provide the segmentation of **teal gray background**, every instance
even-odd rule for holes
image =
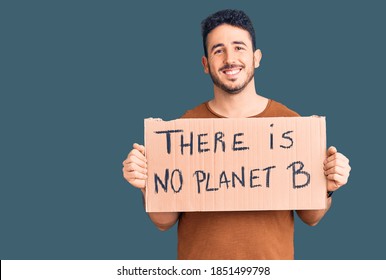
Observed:
[[[211,13],[224,8],[244,9],[254,22],[257,35],[257,44],[263,53],[263,60],[255,76],[257,90],[262,95],[279,101],[303,115],[326,115],[329,145],[334,145],[351,160],[352,172],[349,183],[333,196],[333,207],[317,227],[309,227],[296,220],[295,249],[297,259],[386,259],[384,210],[386,191],[384,180],[384,141],[385,49],[385,5],[378,1],[0,1],[0,95],[1,132],[0,175],[0,259],[176,259],[176,227],[167,232],[159,232],[144,213],[140,192],[122,178],[122,163],[134,142],[143,143],[143,119],[147,117],[177,118],[190,108],[213,97],[211,79],[203,73],[200,61],[203,53],[200,32],[200,21]]]

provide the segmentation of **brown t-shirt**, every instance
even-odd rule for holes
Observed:
[[[294,216],[293,211],[285,211],[246,211],[224,212],[185,212],[181,214],[178,226],[178,259],[294,259]],[[269,100],[267,106],[264,111],[257,115],[252,117],[283,117],[300,116],[296,113],[285,106],[273,100]],[[188,111],[181,118],[218,118],[223,116],[219,115],[212,111],[206,102]]]

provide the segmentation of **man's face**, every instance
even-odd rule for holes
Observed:
[[[251,39],[248,32],[240,28],[225,24],[224,24],[217,27],[210,32],[207,37],[207,45],[208,57],[203,56],[202,61],[204,67],[204,71],[210,75],[215,86],[230,94],[235,94],[239,93],[253,80],[254,74],[254,68],[258,68],[261,57],[261,53],[259,49],[254,53]]]

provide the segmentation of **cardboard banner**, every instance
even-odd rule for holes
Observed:
[[[323,162],[326,156],[326,132],[325,117],[311,117],[249,118],[189,119],[179,119],[171,121],[163,121],[159,119],[145,119],[145,142],[148,171],[146,198],[146,212],[222,211],[261,210],[310,209],[326,209],[326,179],[324,175]]]

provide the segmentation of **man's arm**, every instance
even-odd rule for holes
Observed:
[[[145,155],[145,148],[143,145],[139,145],[135,143],[131,151],[123,162],[123,177],[132,185],[137,188],[141,189],[144,198],[145,197],[146,191],[145,185],[147,177],[147,167]],[[162,231],[166,230],[173,226],[177,221],[179,217],[179,212],[161,212],[159,213],[148,213],[149,216],[153,223]]]
[[[296,211],[300,219],[305,223],[311,226],[313,226],[317,225],[329,209],[331,205],[332,201],[332,197],[329,197],[327,200],[327,205],[326,209],[316,210],[298,210]]]
[[[324,163],[324,171],[327,178],[327,191],[335,191],[347,183],[350,174],[351,168],[349,164],[349,160],[342,154],[337,152],[337,149],[334,147],[330,147],[327,152],[327,157]],[[296,211],[301,220],[307,224],[311,226],[317,225],[331,206],[332,202],[332,198],[330,196],[327,200],[327,205],[326,209],[318,210],[298,210]]]

